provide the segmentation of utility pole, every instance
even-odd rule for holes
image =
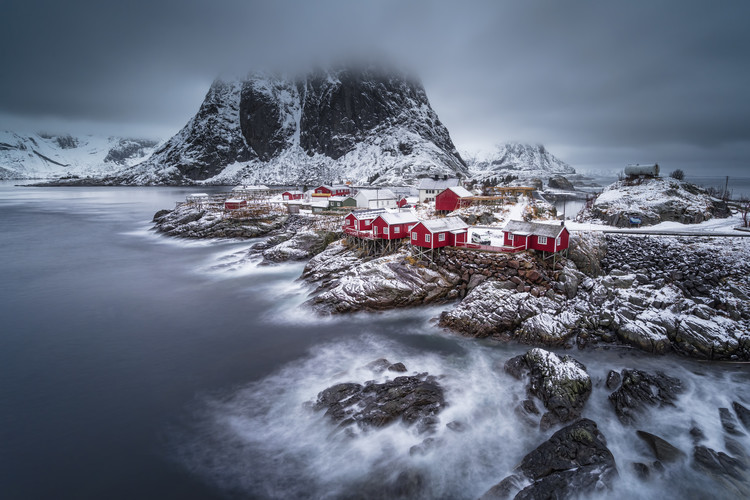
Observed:
[[[728,186],[729,176],[726,176],[725,187],[724,193],[723,200],[726,201],[729,199],[728,190]]]

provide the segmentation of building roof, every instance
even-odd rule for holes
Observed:
[[[425,220],[421,221],[425,228],[431,233],[461,231],[468,229],[468,224],[458,217],[447,217],[440,219]]]
[[[401,224],[412,223],[416,223],[420,221],[417,216],[408,210],[407,212],[387,212],[379,214],[379,217],[383,219],[388,225]]]
[[[469,191],[465,188],[461,186],[452,186],[447,188],[446,189],[446,190],[450,190],[460,197],[462,198],[467,197],[472,197],[475,195]]]
[[[226,198],[225,203],[246,203],[246,201],[241,199],[235,199],[231,198],[233,199],[227,199]]]
[[[457,178],[441,179],[436,180],[431,178],[423,178],[420,182],[418,188],[419,190],[432,189],[446,189],[450,187],[457,186],[459,185],[459,181]]]
[[[345,196],[332,196],[328,198],[331,201],[341,201],[341,202],[354,197],[347,195]]]
[[[296,190],[292,190],[288,191],[285,191],[281,194],[303,194],[302,191]]]
[[[375,208],[373,209],[356,210],[351,212],[346,216],[351,215],[360,220],[363,219],[373,219],[382,213],[386,212],[386,208]]]
[[[563,224],[555,224],[539,223],[510,220],[503,229],[503,231],[515,234],[544,236],[554,238],[558,237],[565,227]]]
[[[396,200],[399,198],[389,189],[362,189],[358,191],[357,196],[362,196],[369,201],[370,200],[387,200],[392,199]]]
[[[316,189],[325,188],[329,190],[333,190],[333,187],[329,185],[323,184],[314,189]]]
[[[331,198],[327,198],[324,200],[314,200],[310,202],[311,207],[318,207],[327,208],[329,205],[328,200]]]

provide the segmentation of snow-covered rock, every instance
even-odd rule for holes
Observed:
[[[580,417],[584,406],[592,391],[592,382],[584,366],[576,360],[569,356],[560,357],[553,353],[539,348],[530,349],[526,354],[511,358],[505,365],[505,370],[515,377],[520,378],[524,375],[528,375],[528,392],[541,400],[544,406],[548,411],[542,418],[540,424],[545,429],[555,424],[569,422]]]
[[[288,215],[266,215],[261,218],[245,217],[228,217],[220,211],[209,210],[190,204],[183,204],[172,210],[163,210],[154,215],[154,228],[157,232],[176,237],[185,238],[252,238],[262,236],[281,228],[288,219]]]
[[[51,179],[107,175],[144,160],[154,151],[157,145],[156,141],[145,139],[132,139],[112,137],[57,135],[43,133],[23,134],[3,130],[0,134],[0,179]]]
[[[620,227],[630,226],[630,216],[640,218],[642,225],[652,225],[667,221],[673,221],[683,223],[699,223],[714,217],[725,217],[729,216],[726,204],[709,196],[704,188],[671,178],[648,178],[638,181],[619,181],[607,187],[596,199],[591,207],[584,210],[581,216],[583,220],[600,220],[607,224]]]
[[[293,184],[348,180],[356,183],[389,184],[415,183],[418,178],[430,175],[468,175],[467,169],[451,140],[447,130],[431,107],[421,84],[395,73],[369,69],[362,70],[343,69],[309,74],[299,78],[290,78],[273,75],[255,75],[241,81],[215,81],[198,112],[179,133],[172,138],[149,159],[133,168],[125,169],[106,179],[106,183],[147,185],[152,184],[230,184],[234,183]]]
[[[352,266],[351,251],[342,251],[340,245],[331,245],[331,249],[321,253],[315,261],[327,267],[333,267],[334,279],[308,265],[302,276],[314,276],[325,281],[323,285],[309,301],[319,312],[332,314],[349,312],[381,310],[427,304],[458,297],[458,291],[455,286],[460,280],[459,276],[446,271],[437,271],[411,261],[407,250],[403,249],[395,253],[370,260],[357,262]],[[325,262],[336,255],[336,263],[332,266]]]

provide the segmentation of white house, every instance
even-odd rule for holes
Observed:
[[[442,178],[438,179],[430,178],[425,178],[420,181],[418,188],[419,192],[419,203],[434,202],[436,195],[450,187],[455,187],[460,185],[459,179],[455,178]]]
[[[354,197],[357,202],[357,207],[369,209],[380,208],[396,208],[397,206],[398,197],[389,189],[360,189]]]

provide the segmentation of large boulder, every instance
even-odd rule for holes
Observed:
[[[540,424],[544,429],[556,424],[569,422],[580,417],[584,405],[592,392],[592,383],[585,367],[581,363],[569,356],[560,357],[553,353],[539,348],[530,349],[526,354],[513,358],[506,363],[505,370],[519,379],[525,372],[529,378],[527,389],[530,394],[539,398],[548,411],[542,417]]]
[[[313,408],[320,411],[325,410],[325,415],[341,426],[355,425],[361,429],[383,427],[397,421],[410,425],[417,424],[418,431],[425,432],[433,429],[436,422],[435,416],[444,409],[446,405],[443,390],[435,377],[425,373],[411,376],[400,376],[382,383],[367,382],[363,384],[355,383],[341,383],[330,387],[319,393]]]
[[[564,499],[593,494],[604,495],[618,475],[614,457],[606,445],[606,440],[599,430],[595,422],[588,419],[583,419],[559,430],[532,452],[525,456],[515,470],[515,474],[503,480],[483,495],[482,500],[503,499],[508,498],[521,487],[523,488],[515,495],[515,499]]]
[[[340,252],[344,258],[335,264],[335,276],[307,302],[322,313],[336,314],[360,311],[374,311],[428,304],[458,298],[458,291],[456,286],[460,281],[460,276],[444,270],[434,269],[411,263],[407,250],[403,249],[396,253],[365,261],[348,259],[349,252]],[[306,267],[303,277],[311,274]],[[325,251],[320,257],[330,254]],[[331,251],[336,252],[341,249],[337,248]],[[317,259],[318,264],[323,259]]]

